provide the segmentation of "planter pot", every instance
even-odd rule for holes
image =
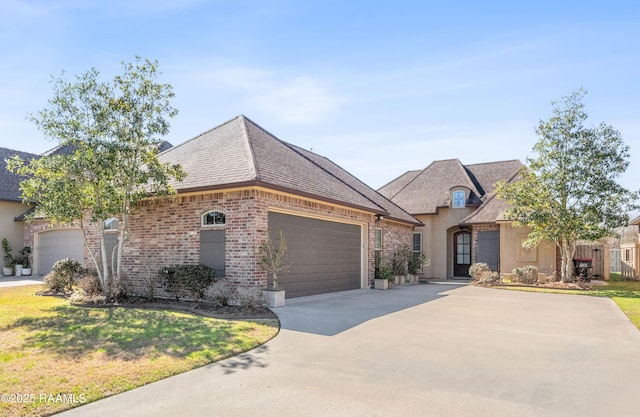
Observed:
[[[27,268],[23,267],[22,272],[22,276],[28,276],[32,274],[32,270],[31,268]]]
[[[16,266],[15,264],[15,276],[20,276],[22,275],[22,271],[23,267],[21,264],[17,264]]]
[[[3,275],[5,276],[9,276],[13,275],[13,268],[11,267],[3,267]]]
[[[374,282],[374,288],[377,289],[385,290],[389,288],[389,281],[386,279],[375,279]]]
[[[394,283],[395,285],[399,285],[404,283],[404,276],[394,276]]]
[[[275,308],[285,306],[285,290],[283,289],[281,290],[263,290],[263,293],[267,301],[267,305],[271,308]]]

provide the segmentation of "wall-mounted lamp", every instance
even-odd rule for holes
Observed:
[[[380,214],[376,214],[376,219],[379,221],[384,219],[384,216]]]

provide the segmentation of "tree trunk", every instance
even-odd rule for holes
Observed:
[[[561,276],[563,282],[569,282],[573,281],[574,267],[573,263],[573,259],[575,252],[576,248],[574,243],[563,240],[561,243],[562,267]]]
[[[126,232],[128,225],[128,214],[124,213],[122,217],[122,223],[119,229],[119,236],[117,244],[118,249],[117,252],[117,266],[115,274],[118,280],[122,279],[122,271],[123,249],[125,241],[126,236]]]
[[[101,227],[100,236],[100,246],[102,262],[102,271],[101,281],[103,292],[108,299],[110,295],[110,290],[108,262],[105,240],[104,230]],[[100,225],[104,225],[104,221],[102,221]]]

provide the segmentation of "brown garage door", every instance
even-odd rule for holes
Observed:
[[[361,288],[361,227],[357,225],[346,224],[279,213],[269,212],[269,227],[274,241],[279,231],[283,229],[288,248],[287,253],[290,271],[279,274],[279,284],[286,289],[286,297],[290,298],[325,293]]]

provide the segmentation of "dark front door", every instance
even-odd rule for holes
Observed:
[[[471,232],[458,232],[454,234],[454,277],[465,277],[469,276],[469,269],[471,262]]]

